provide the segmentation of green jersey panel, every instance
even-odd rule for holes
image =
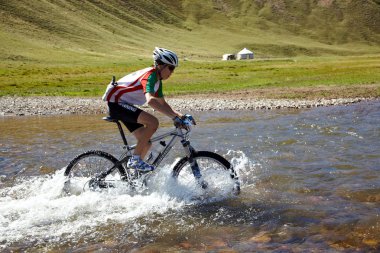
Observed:
[[[145,88],[145,92],[149,93],[153,93],[155,97],[163,97],[162,81],[160,80],[158,80],[157,74],[155,71],[148,77],[147,82]]]

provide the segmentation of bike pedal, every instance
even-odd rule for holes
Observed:
[[[89,184],[89,188],[94,191],[100,188],[101,189],[111,188],[115,188],[115,185],[113,183],[105,182],[107,181],[94,180],[90,180]]]
[[[99,183],[99,188],[115,188],[115,185],[111,183],[102,181],[100,182]]]
[[[208,187],[208,183],[205,181],[203,180],[199,182],[199,183],[202,188],[203,189],[207,189]]]

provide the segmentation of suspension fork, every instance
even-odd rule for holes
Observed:
[[[184,139],[181,142],[184,148],[187,155],[192,172],[195,178],[199,184],[203,189],[206,189],[208,185],[207,182],[202,179],[202,177],[199,166],[196,160],[195,158],[194,160],[194,154],[196,153],[195,149],[191,146],[189,141]]]
[[[195,150],[190,144],[191,143],[187,140],[182,140],[181,142],[184,148],[189,161],[189,163],[190,165],[195,178],[199,179],[202,175],[201,176],[200,170],[198,164],[194,158]]]

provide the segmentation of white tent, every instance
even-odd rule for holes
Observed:
[[[224,54],[222,60],[235,60],[235,55],[233,54]]]
[[[246,48],[244,48],[244,49],[240,51],[237,55],[237,59],[239,60],[244,59],[253,59],[254,57],[254,53],[249,50]]]

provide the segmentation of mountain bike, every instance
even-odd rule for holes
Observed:
[[[240,194],[240,182],[236,172],[230,162],[220,155],[209,151],[197,151],[191,146],[189,138],[192,127],[192,123],[187,121],[188,125],[187,129],[176,127],[172,130],[151,139],[150,142],[162,146],[161,150],[156,157],[150,155],[146,161],[157,168],[153,171],[144,173],[127,167],[127,163],[136,145],[128,145],[123,129],[119,121],[110,117],[104,117],[103,120],[117,124],[122,139],[124,144],[123,149],[123,153],[119,159],[108,153],[100,150],[91,150],[83,153],[74,158],[68,165],[65,170],[64,174],[67,178],[65,184],[65,189],[72,187],[82,187],[82,190],[90,190],[95,191],[110,188],[114,188],[123,183],[134,189],[139,184],[146,185],[149,180],[147,180],[152,174],[156,173],[161,162],[173,148],[179,140],[182,145],[185,154],[172,168],[171,176],[179,186],[194,187],[191,189],[212,192],[219,192],[236,194]]]

